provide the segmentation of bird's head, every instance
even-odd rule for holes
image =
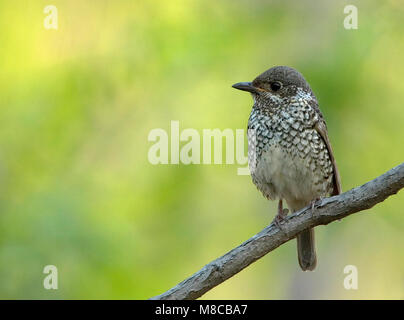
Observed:
[[[259,100],[265,102],[271,103],[272,104],[283,100],[283,98],[295,97],[298,93],[302,94],[306,94],[314,98],[314,95],[309,85],[301,73],[291,67],[283,66],[277,66],[269,69],[257,77],[251,82],[240,82],[233,85],[232,87],[240,90],[247,91],[251,93],[255,101]]]

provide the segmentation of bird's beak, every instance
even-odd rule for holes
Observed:
[[[247,91],[253,93],[257,92],[257,88],[252,85],[252,82],[240,82],[232,85],[232,87],[239,90]]]

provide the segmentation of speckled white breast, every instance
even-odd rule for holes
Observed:
[[[290,207],[302,207],[312,200],[326,195],[330,192],[332,185],[332,167],[327,148],[319,133],[313,128],[317,115],[305,98],[299,98],[293,99],[281,108],[275,108],[266,113],[258,108],[254,108],[250,116],[248,137],[249,147],[249,159],[250,169],[253,181],[258,188],[268,199],[285,199]]]

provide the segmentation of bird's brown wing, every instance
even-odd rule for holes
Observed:
[[[331,145],[329,139],[325,122],[322,119],[315,123],[314,129],[320,134],[327,147],[330,158],[333,168],[333,191],[331,195],[336,195],[341,194],[342,191],[340,177],[335,158],[334,157]]]

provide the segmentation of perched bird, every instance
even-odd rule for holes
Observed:
[[[278,200],[278,213],[275,218],[275,222],[279,223],[287,214],[287,210],[283,208],[283,198],[292,212],[297,211],[328,195],[336,195],[341,193],[340,179],[336,163],[328,136],[326,124],[318,105],[317,99],[303,76],[295,69],[285,66],[276,66],[266,71],[250,82],[242,82],[232,85],[237,89],[250,92],[253,98],[254,102],[248,122],[248,154],[249,166],[253,182],[267,199]],[[309,229],[300,233],[297,237],[298,260],[302,271],[315,269],[317,262],[314,239],[314,229]]]

